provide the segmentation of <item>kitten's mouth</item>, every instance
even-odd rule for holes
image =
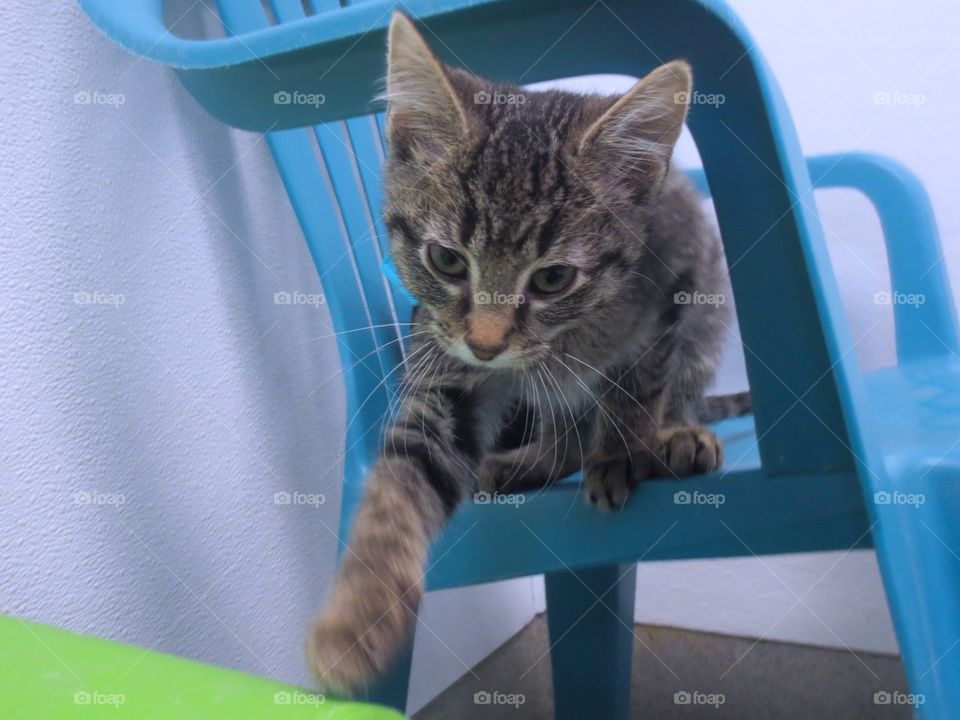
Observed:
[[[489,370],[516,369],[524,365],[522,358],[509,348],[495,354],[486,353],[473,349],[464,341],[454,343],[448,343],[446,347],[448,354],[472,366]]]
[[[473,367],[489,370],[514,369],[524,366],[522,358],[515,351],[508,347],[502,348],[472,348],[463,335],[458,337],[439,321],[435,321],[430,328],[437,343],[445,354]]]

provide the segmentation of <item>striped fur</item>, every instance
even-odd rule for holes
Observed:
[[[715,470],[723,460],[721,444],[699,417],[714,419],[727,404],[703,397],[719,360],[729,297],[721,245],[702,214],[698,197],[683,175],[670,170],[670,156],[685,119],[691,83],[689,66],[679,61],[660,67],[620,98],[527,90],[491,83],[438,62],[408,18],[397,13],[390,27],[387,84],[389,154],[385,171],[385,216],[395,262],[406,285],[418,300],[401,405],[386,434],[383,453],[372,472],[330,603],[308,635],[309,668],[325,688],[353,694],[383,672],[410,632],[423,590],[424,563],[429,543],[465,496],[476,490],[507,492],[545,486],[582,466],[586,501],[607,509],[621,507],[635,483],[650,476],[676,477]],[[728,406],[738,413],[746,408],[742,397]]]

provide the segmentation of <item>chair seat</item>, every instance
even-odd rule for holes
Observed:
[[[906,464],[915,468],[955,466],[960,468],[960,359],[947,356],[906,363],[865,374],[864,378],[873,421],[873,429],[879,441],[890,476],[895,478]]]
[[[441,539],[434,545],[428,577],[428,588],[437,589],[552,571],[634,561],[721,557],[773,553],[870,547],[869,524],[855,473],[767,477],[762,471],[752,416],[725,420],[712,427],[725,442],[725,464],[719,472],[682,480],[653,480],[641,483],[622,510],[607,513],[588,506],[582,496],[579,472],[545,491],[502,496],[491,502],[467,501],[456,514]]]
[[[682,480],[653,480],[642,483],[622,510],[606,514],[586,505],[582,497],[579,472],[546,490],[465,503],[433,550],[427,585],[432,589],[485,582],[535,573],[641,559],[657,560],[842,549],[871,546],[870,527],[856,474],[765,476],[762,470],[752,416],[723,421],[712,427],[725,443],[725,464],[718,473]],[[960,362],[952,358],[937,358],[873,371],[864,375],[868,398],[874,410],[876,436],[889,470],[883,481],[873,477],[874,492],[915,494],[938,478],[953,483],[946,493],[960,501]],[[875,502],[909,502],[910,498],[881,496]],[[911,474],[895,471],[906,466],[917,470]],[[936,471],[924,474],[924,468],[937,466]],[[947,472],[953,464],[958,472]]]

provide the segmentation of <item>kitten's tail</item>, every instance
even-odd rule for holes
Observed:
[[[733,417],[738,417],[749,413],[752,409],[752,401],[749,391],[730,394],[705,397],[700,416],[700,422],[707,424]]]
[[[416,463],[397,457],[381,458],[370,474],[363,499],[355,519],[348,548],[343,556],[332,596],[323,614],[313,624],[307,636],[307,657],[310,671],[325,690],[349,697],[365,687],[388,668],[395,654],[409,637],[423,592],[425,562],[430,541],[446,522],[446,511],[440,499]]]

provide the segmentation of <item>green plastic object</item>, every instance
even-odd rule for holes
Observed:
[[[67,631],[0,614],[0,717],[4,720],[60,720],[64,719],[145,720],[259,720],[264,718],[287,720],[396,720],[404,717],[395,711],[377,706],[329,699],[309,691],[251,675]]]

